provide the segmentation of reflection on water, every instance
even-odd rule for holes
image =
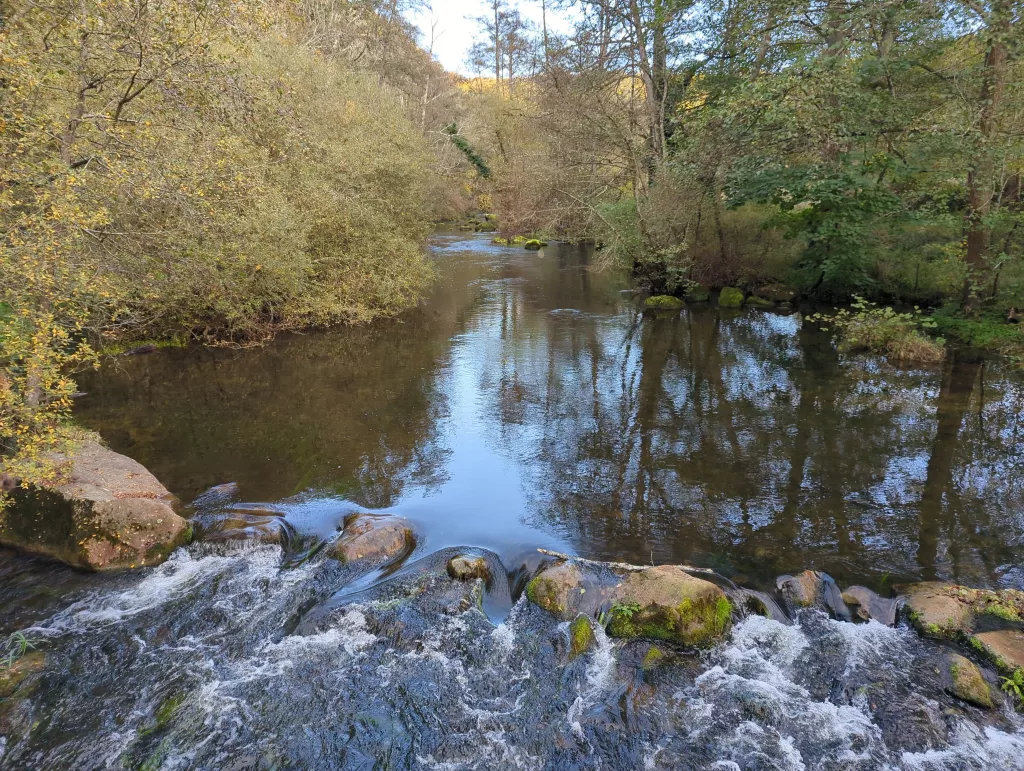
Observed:
[[[883,584],[906,578],[950,578],[967,583],[1024,586],[1024,487],[1019,464],[1024,381],[997,363],[957,359],[940,369],[901,370],[875,358],[841,359],[825,334],[803,325],[800,316],[694,308],[666,317],[644,317],[620,277],[590,270],[587,251],[566,245],[530,253],[459,235],[435,239],[439,281],[428,303],[399,322],[283,338],[265,349],[236,351],[186,350],[122,360],[86,381],[76,415],[117,449],[139,459],[186,502],[211,485],[237,481],[243,501],[280,502],[298,531],[325,536],[352,505],[395,511],[418,522],[427,550],[458,544],[483,546],[510,556],[537,545],[572,550],[593,558],[697,563],[758,584],[779,573],[816,566],[843,580]]]

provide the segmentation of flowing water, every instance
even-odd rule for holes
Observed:
[[[1024,588],[1024,474],[1020,473],[1024,380],[999,363],[959,355],[937,369],[898,368],[873,357],[839,357],[828,335],[793,314],[691,307],[679,314],[646,317],[622,277],[592,270],[587,249],[556,245],[532,254],[465,235],[438,235],[431,244],[440,279],[424,306],[393,323],[285,337],[259,350],[174,350],[119,360],[83,382],[77,418],[153,471],[203,524],[244,510],[281,519],[289,536],[281,545],[200,540],[151,571],[92,577],[8,553],[0,556],[0,620],[5,631],[27,628],[48,659],[30,692],[0,709],[0,768],[23,769],[466,769],[1024,769],[1024,722],[1007,707],[986,713],[948,696],[934,664],[944,649],[904,628],[835,621],[815,610],[785,619],[739,618],[727,642],[700,654],[677,651],[650,667],[647,642],[612,642],[599,631],[596,649],[570,662],[566,627],[519,596],[544,547],[597,559],[707,566],[744,588],[770,590],[777,574],[815,568],[888,594],[899,581],[939,578],[980,586]],[[352,512],[393,512],[415,523],[418,546],[401,564],[366,574],[319,551]],[[505,593],[448,580],[442,565],[453,547],[476,549],[509,572]]]

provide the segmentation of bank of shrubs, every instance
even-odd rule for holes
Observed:
[[[326,47],[322,19],[312,6],[199,0],[157,0],[145,3],[56,0],[40,3],[14,0],[0,21],[0,465],[3,472],[37,481],[45,473],[39,459],[61,444],[77,368],[94,366],[104,346],[145,338],[197,339],[218,344],[252,345],[284,329],[360,321],[395,313],[416,301],[431,274],[420,244],[432,220],[443,215],[433,202],[447,200],[432,143],[377,73],[361,70],[343,33],[332,36]],[[345,3],[335,18],[352,21],[356,10]]]

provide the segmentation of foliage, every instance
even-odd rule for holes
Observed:
[[[1018,668],[1011,677],[1001,677],[1002,683],[1002,690],[1014,697],[1017,703],[1024,704],[1024,670]]]
[[[427,131],[434,105],[451,92],[426,54],[411,44],[399,19],[353,3],[350,14],[325,14],[314,0],[302,4],[161,0],[140,5],[116,0],[18,2],[5,9],[0,41],[0,453],[5,473],[33,482],[52,482],[52,453],[71,442],[67,423],[76,370],[97,366],[99,352],[150,338],[251,346],[282,330],[391,316],[417,300],[431,275],[420,243],[449,195],[443,190],[461,175],[447,147]],[[396,50],[420,62],[418,80],[396,63]],[[367,48],[376,53],[371,69],[357,63]],[[416,94],[416,111],[407,109],[403,91]]]
[[[16,631],[7,637],[0,652],[0,668],[9,669],[30,650],[36,649],[36,641],[29,637],[22,631]]]
[[[444,131],[450,137],[451,141],[456,147],[476,169],[483,179],[489,179],[491,176],[491,171],[484,160],[475,151],[467,140],[459,134],[459,129],[456,123],[452,122],[445,127]]]
[[[856,297],[851,308],[840,309],[833,314],[816,314],[809,316],[807,320],[822,322],[821,330],[835,329],[840,341],[840,350],[844,352],[867,351],[886,355],[895,362],[936,363],[945,357],[944,342],[942,338],[932,339],[925,336],[924,332],[935,328],[936,324],[917,308],[910,312],[898,312],[890,307],[879,307],[860,297]]]

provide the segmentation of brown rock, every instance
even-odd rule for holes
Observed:
[[[18,659],[10,666],[0,667],[0,699],[6,699],[13,695],[26,678],[42,670],[46,663],[46,658],[44,653],[37,651],[30,651]]]
[[[583,572],[576,562],[567,561],[546,568],[529,582],[526,589],[527,596],[533,603],[564,620],[568,620],[576,615],[575,611],[579,606],[580,600],[585,593]]]
[[[981,643],[987,653],[997,665],[999,669],[1009,674],[1016,670],[1024,670],[1024,631],[1017,629],[1005,629],[996,631],[985,632],[974,635],[973,639]]]
[[[398,517],[365,515],[360,514],[349,518],[346,522],[342,535],[332,547],[332,554],[343,562],[362,560],[381,562],[409,552],[414,547],[415,541],[412,530],[407,521]]]
[[[173,510],[174,499],[163,485],[139,463],[88,440],[75,449],[70,457],[57,456],[56,461],[63,463],[63,483],[51,489],[20,489],[13,492],[14,502],[0,518],[0,544],[59,560],[76,567],[99,571],[154,565],[164,561],[172,550],[189,541],[192,527]]]
[[[923,582],[923,583],[901,586],[896,589],[906,597],[906,605],[911,622],[921,635],[939,638],[952,638],[969,632],[973,623],[973,614],[968,606],[950,595],[951,585],[939,582]]]
[[[795,607],[813,607],[820,604],[823,590],[823,581],[822,574],[817,571],[806,570],[796,576],[782,576],[777,581],[777,585],[786,600]]]
[[[754,289],[753,294],[757,297],[776,303],[792,303],[796,298],[797,294],[796,290],[780,284],[768,284]]]
[[[490,572],[486,560],[481,557],[472,557],[459,555],[449,560],[446,567],[449,575],[455,579],[465,581],[478,578],[486,580],[490,579]]]

